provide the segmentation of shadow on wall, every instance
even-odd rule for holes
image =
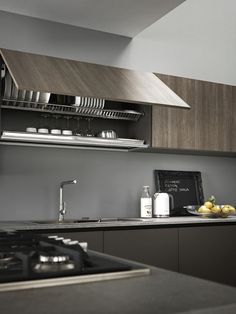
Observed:
[[[29,17],[11,13],[0,11],[0,47],[9,49],[25,51],[33,53],[48,55],[65,58],[101,64],[115,65],[122,55],[125,49],[131,40],[130,38],[111,34],[68,25]]]

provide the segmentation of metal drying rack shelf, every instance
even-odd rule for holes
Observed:
[[[96,118],[111,119],[122,120],[137,121],[144,113],[139,112],[131,110],[124,110],[104,109],[100,109],[70,105],[71,106],[65,105],[53,104],[47,103],[43,103],[24,101],[9,99],[3,99],[2,109],[3,108],[21,110],[41,112],[44,113],[49,113],[71,115],[75,115]]]

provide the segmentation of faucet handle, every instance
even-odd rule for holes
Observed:
[[[63,202],[63,213],[65,216],[66,212],[66,202]]]

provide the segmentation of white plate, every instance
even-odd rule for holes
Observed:
[[[80,106],[81,104],[81,97],[80,96],[76,96],[75,99],[75,104],[76,106]]]
[[[33,93],[33,91],[26,91],[25,98],[25,100],[31,102]]]
[[[84,105],[84,97],[81,97],[80,107],[83,107]]]
[[[11,99],[17,100],[18,96],[18,89],[12,79],[12,84],[11,95]]]
[[[105,104],[105,99],[100,99],[100,104],[99,109],[103,109]]]
[[[95,100],[95,103],[94,108],[97,109],[99,108],[99,105],[100,99],[98,98],[93,99]]]
[[[18,95],[18,100],[24,101],[25,100],[26,90],[19,90]]]
[[[47,92],[41,92],[40,91],[39,96],[38,102],[41,103],[48,103],[50,98],[50,96],[51,94]]]
[[[9,72],[7,70],[5,78],[5,85],[4,98],[6,99],[10,99],[11,95],[12,80]]]
[[[86,97],[86,107],[89,108],[90,106],[90,98]]]
[[[94,106],[94,100],[96,99],[90,98],[89,99],[89,108],[93,108]]]
[[[4,79],[6,74],[6,67],[5,66],[1,68],[1,79]]]
[[[37,92],[34,91],[32,97],[31,101],[34,102],[38,102],[39,98],[39,94],[41,93]]]

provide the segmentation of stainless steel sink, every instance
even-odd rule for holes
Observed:
[[[60,222],[57,220],[47,220],[37,221],[33,221],[33,223],[42,224],[56,224],[60,225],[67,224],[82,223],[99,222],[99,219],[83,219],[75,220],[77,219],[72,219],[70,220],[65,220],[61,222]]]
[[[49,220],[33,221],[34,223],[41,224],[56,224],[61,225],[66,224],[85,223],[96,223],[123,222],[148,222],[153,221],[157,218],[142,218],[136,217],[132,218],[128,217],[115,218],[111,217],[112,218],[88,218],[64,220],[63,222],[59,222],[58,220]]]

